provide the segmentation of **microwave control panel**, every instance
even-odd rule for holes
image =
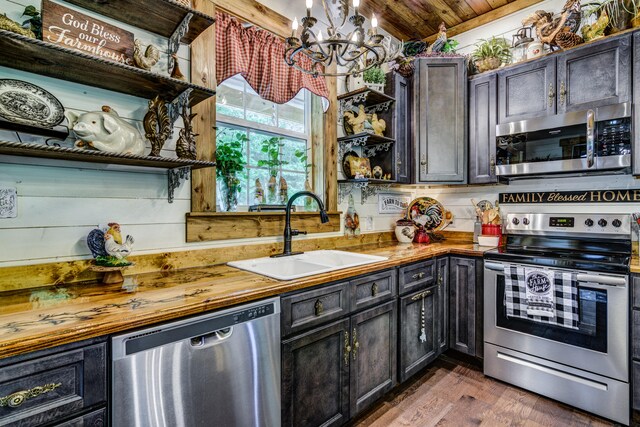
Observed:
[[[618,119],[603,121],[597,123],[598,156],[604,156],[625,155],[631,153],[631,127],[630,118]]]

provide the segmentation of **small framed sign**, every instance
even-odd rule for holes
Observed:
[[[378,196],[378,214],[396,214],[401,213],[406,211],[408,206],[411,201],[411,196],[401,193],[380,193]]]
[[[13,218],[17,217],[17,192],[15,188],[0,187],[0,218]]]
[[[134,45],[134,37],[132,33],[56,3],[46,0],[42,0],[43,40],[61,46],[112,61],[131,65]]]

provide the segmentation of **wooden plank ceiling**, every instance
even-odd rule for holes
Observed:
[[[368,17],[375,13],[380,23],[380,27],[399,40],[424,39],[433,40],[438,31],[438,27],[442,21],[447,27],[447,36],[451,37],[479,26],[483,25],[537,3],[542,0],[362,0],[360,10],[362,14]]]

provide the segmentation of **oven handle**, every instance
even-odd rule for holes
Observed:
[[[627,284],[626,278],[622,277],[616,277],[600,275],[595,275],[579,273],[576,277],[578,282],[589,282],[591,286],[595,287],[598,285],[603,285],[609,287],[614,286],[623,287]]]
[[[483,266],[487,269],[491,270],[504,272],[505,266],[505,265],[501,263],[497,263],[489,261],[485,261]]]

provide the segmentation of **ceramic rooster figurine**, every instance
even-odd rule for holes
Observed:
[[[522,24],[526,26],[534,26],[538,37],[540,41],[552,46],[556,45],[556,37],[559,33],[564,32],[576,33],[581,23],[580,0],[567,0],[559,17],[554,18],[552,13],[546,12],[543,10],[538,10],[523,20]]]
[[[344,231],[346,236],[353,237],[360,234],[360,229],[359,225],[360,223],[358,214],[355,209],[355,205],[352,194],[349,194],[348,208],[345,214],[345,220],[344,218],[345,227]]]
[[[447,41],[447,31],[446,26],[444,22],[439,25],[438,30],[439,30],[436,38],[432,44],[427,48],[427,53],[441,52],[444,48]]]
[[[104,229],[97,228],[91,231],[87,238],[87,244],[93,255],[97,265],[113,267],[131,265],[131,262],[127,261],[126,257],[131,254],[134,241],[133,237],[129,235],[123,240],[121,233],[121,226],[117,223],[113,222],[108,224],[108,228]]]
[[[151,44],[149,44],[143,54],[142,45],[140,40],[136,39],[134,42],[134,50],[133,55],[134,63],[140,68],[148,71],[159,61],[160,55],[158,48]]]

